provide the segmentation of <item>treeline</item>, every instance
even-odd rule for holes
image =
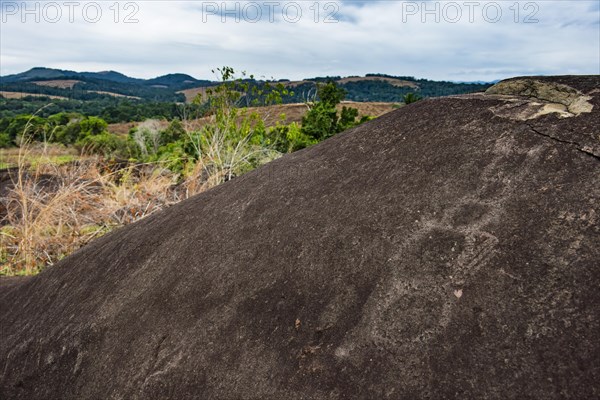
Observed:
[[[72,77],[84,81],[76,84],[71,89],[42,86],[30,82],[5,82],[0,85],[0,90],[11,92],[32,93],[63,97],[67,99],[51,99],[47,97],[26,96],[20,99],[6,99],[0,95],[0,118],[8,118],[35,113],[43,118],[63,112],[80,114],[87,117],[97,116],[109,123],[140,121],[147,119],[163,119],[170,120],[206,110],[205,99],[186,105],[184,95],[173,90],[178,87],[189,84],[185,75],[173,74],[150,81],[134,82],[111,81],[81,76]],[[339,85],[346,93],[345,99],[360,102],[370,101],[393,102],[401,103],[407,95],[414,94],[420,98],[453,95],[483,91],[491,85],[486,84],[443,82],[420,79],[408,76],[395,76],[379,74],[370,74],[366,76],[397,79],[413,83],[414,87],[408,86],[400,87],[383,80],[364,80],[347,82]],[[286,79],[275,83],[255,80],[252,76],[244,76],[237,82],[246,86],[246,90],[241,97],[240,104],[246,106],[265,104],[269,97],[283,92],[282,88],[286,88],[285,96],[281,96],[280,103],[304,103],[314,101],[317,94],[317,85],[338,80],[342,77],[318,77],[294,87],[286,87]],[[117,97],[93,91],[113,92],[136,98]],[[206,81],[195,83],[210,84],[213,89],[220,84]],[[170,87],[159,87],[162,83]]]
[[[100,117],[109,123],[116,123],[142,121],[146,119],[168,119],[181,118],[184,113],[198,113],[203,107],[199,105],[168,102],[153,102],[107,96],[90,101],[68,100],[52,99],[48,97],[26,96],[20,99],[7,99],[0,96],[0,118],[13,118],[20,115],[35,114],[41,117],[46,117],[63,112],[80,114],[84,116],[96,116]]]
[[[77,77],[74,77],[70,79],[80,80],[70,88],[63,88],[41,85],[31,82],[3,82],[0,86],[0,91],[29,93],[41,95],[47,95],[64,97],[71,100],[82,100],[87,101],[101,99],[109,95],[95,92],[108,92],[118,94],[125,96],[137,97],[145,100],[159,102],[181,102],[185,101],[185,96],[171,88],[163,87],[159,85],[149,86],[133,83]]]
[[[77,113],[72,113],[63,112],[46,117],[42,117],[37,115],[22,115],[12,118],[4,118],[0,119],[0,147],[7,147],[18,146],[24,142],[37,142],[60,143],[66,145],[76,145],[81,147],[85,146],[87,138],[98,139],[100,135],[110,135],[107,131],[108,123],[101,118],[92,116],[88,117]],[[111,141],[117,140],[116,135],[111,135],[116,137],[109,140]]]
[[[383,80],[364,80],[353,82],[347,82],[339,85],[347,92],[346,99],[359,102],[377,101],[378,102],[401,102],[405,95],[412,93],[418,94],[421,98],[432,97],[437,97],[470,93],[485,91],[492,84],[468,83],[460,83],[441,81],[433,81],[425,79],[415,79],[414,77],[396,76],[373,74],[368,74],[367,77],[377,77],[397,79],[414,83],[417,87],[406,86],[400,87]],[[337,80],[342,79],[339,77],[323,77],[313,79],[309,82],[298,85],[293,89],[294,93],[288,100],[290,102],[300,102],[305,101],[315,94],[315,86],[320,82],[331,80]]]

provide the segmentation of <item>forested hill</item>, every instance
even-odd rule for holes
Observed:
[[[401,101],[404,95],[411,93],[415,93],[422,97],[435,97],[483,91],[492,85],[492,83],[460,83],[445,81],[436,81],[425,79],[417,79],[411,76],[395,76],[380,74],[368,74],[364,77],[324,77],[311,79],[299,82],[293,82],[295,98],[300,101],[314,88],[316,83],[333,80],[346,90],[347,94],[346,99],[351,101],[368,102],[372,101],[391,102]]]
[[[197,79],[185,74],[170,74],[151,79],[142,79],[132,78],[116,71],[94,72],[82,72],[45,68],[35,68],[22,73],[0,77],[0,92],[54,96],[74,100],[98,100],[108,97],[127,97],[132,100],[156,102],[178,102],[189,101],[205,88],[216,85],[218,82]],[[366,102],[371,101],[399,102],[406,93],[415,93],[423,97],[441,96],[482,91],[491,85],[483,83],[461,83],[420,79],[408,76],[396,76],[377,74],[369,74],[364,77],[320,77],[297,81],[281,80],[277,82],[288,86],[293,94],[283,100],[289,103],[307,101],[314,95],[317,83],[333,80],[347,91],[347,100]],[[260,85],[264,81],[253,81]]]

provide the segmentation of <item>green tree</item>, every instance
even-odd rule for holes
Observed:
[[[71,121],[64,125],[57,126],[55,132],[54,139],[58,142],[66,145],[75,143],[79,139],[81,135],[81,126],[79,120],[75,119]]]
[[[0,132],[0,148],[5,148],[12,147],[14,144],[12,140],[10,138],[8,134],[9,133]]]
[[[405,104],[409,104],[414,103],[418,101],[422,100],[422,97],[415,93],[411,93],[408,93],[403,96],[403,100]]]
[[[82,153],[90,153],[99,154],[105,157],[129,158],[132,152],[131,146],[127,139],[117,136],[106,131],[99,134],[86,136],[82,138],[77,142],[76,146],[80,148]]]
[[[353,108],[343,107],[340,116],[336,107],[344,99],[346,92],[334,82],[331,81],[325,84],[319,84],[317,90],[318,101],[310,105],[310,109],[302,120],[302,132],[317,141],[323,140],[352,127],[357,125],[358,110]]]
[[[186,134],[185,129],[182,124],[180,120],[176,118],[176,119],[172,120],[167,128],[161,132],[161,139],[162,143],[167,143],[165,144],[176,142],[184,139]]]
[[[276,126],[269,129],[267,135],[268,141],[267,145],[271,146],[280,153],[290,153],[310,146],[317,143],[317,141],[303,132],[298,124],[294,122],[290,124],[283,123],[285,120],[285,115],[282,115],[281,121],[276,124]]]
[[[340,117],[338,123],[337,130],[340,132],[351,128],[357,125],[356,120],[359,114],[357,109],[353,108],[349,108],[344,106],[342,109]]]
[[[55,115],[48,117],[48,126],[52,133],[52,141],[61,143],[67,145],[76,143],[89,136],[95,136],[107,133],[107,128],[108,124],[101,118],[92,116],[87,117],[74,113],[60,113]]]
[[[326,85],[320,85],[318,88],[318,96],[321,102],[331,107],[335,106],[343,101],[346,95],[346,91],[340,87],[333,81],[329,81]]]
[[[85,118],[81,121],[80,126],[81,124],[81,130],[82,134],[86,136],[91,135],[98,135],[105,132],[108,125],[103,119],[98,117],[92,116]]]
[[[11,140],[18,144],[22,141],[44,141],[48,128],[46,119],[35,115],[23,115],[12,119],[7,128],[6,127],[6,132]]]

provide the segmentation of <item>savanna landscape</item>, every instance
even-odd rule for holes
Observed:
[[[13,93],[1,99],[0,120],[0,165],[3,183],[1,216],[2,232],[1,274],[6,275],[34,274],[57,262],[91,240],[116,228],[132,222],[238,176],[285,154],[308,147],[340,132],[422,98],[419,80],[410,77],[403,79],[374,75],[360,78],[321,78],[292,83],[260,81],[241,72],[237,77],[232,67],[215,70],[220,80],[197,88],[177,90],[198,83],[196,79],[176,74],[144,82],[120,86],[120,81],[136,80],[115,74],[121,80],[101,81],[96,75],[93,88],[110,85],[112,91],[87,89],[91,84],[80,79],[55,79],[77,77],[80,73],[37,69],[3,80],[3,93]],[[480,92],[490,85],[481,84],[458,84],[421,80],[424,94]],[[160,103],[125,94],[151,92],[158,87],[159,91],[172,90],[174,102]],[[357,98],[385,99],[395,90],[396,102],[346,100],[350,91]],[[113,101],[109,97],[120,99],[111,110],[93,111],[97,103]],[[70,110],[71,103],[77,103],[83,113]],[[18,114],[36,106],[40,107],[31,114]],[[39,92],[31,95],[18,89]],[[302,103],[293,103],[301,98],[307,99]],[[353,87],[345,89],[344,85],[352,83]]]
[[[317,0],[313,2],[199,1],[0,2],[0,400],[176,400],[523,399],[600,399],[600,8],[597,0],[501,2]]]

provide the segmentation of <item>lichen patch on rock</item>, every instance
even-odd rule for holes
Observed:
[[[519,102],[519,98],[530,98],[527,102],[519,105],[526,110],[517,110],[513,113],[514,107],[508,105],[494,110],[497,115],[520,120],[534,119],[546,114],[555,113],[562,117],[570,117],[579,115],[583,113],[590,113],[594,107],[590,102],[592,96],[586,95],[574,88],[567,85],[555,82],[546,82],[531,78],[525,78],[523,79],[512,79],[500,82],[486,90],[486,95],[495,95],[508,96],[506,100],[514,102]]]

